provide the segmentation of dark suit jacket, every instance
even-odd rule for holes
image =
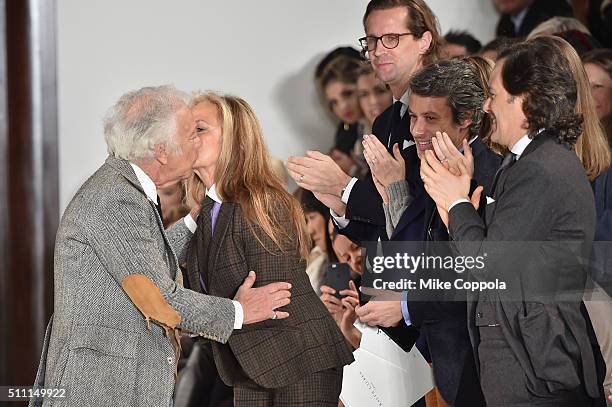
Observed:
[[[507,343],[525,372],[530,393],[546,396],[557,390],[572,390],[584,384],[589,395],[596,398],[598,391],[593,356],[584,319],[580,311],[581,298],[585,280],[586,262],[593,240],[595,225],[595,209],[593,195],[583,168],[574,152],[557,142],[554,134],[548,134],[545,130],[532,141],[517,162],[501,174],[496,190],[496,202],[487,205],[485,222],[468,202],[452,207],[449,216],[453,249],[463,255],[481,255],[487,253],[486,272],[507,279],[512,289],[487,292]],[[480,316],[475,313],[480,294],[476,291],[469,295],[468,324],[476,358],[478,354]],[[560,290],[550,290],[551,281],[565,288],[563,300],[558,299]],[[481,279],[482,275],[472,272],[470,278]],[[562,250],[558,248],[570,248],[579,251]],[[477,242],[476,246],[465,242]]]
[[[408,299],[408,309],[412,324],[408,327],[402,319],[398,327],[386,331],[394,340],[403,342],[403,348],[411,347],[416,339],[416,334],[409,335],[418,329],[426,342],[433,364],[436,383],[444,399],[453,406],[485,406],[477,376],[467,326],[466,303],[461,301],[446,301],[442,298],[436,301],[429,295],[428,301],[416,301],[409,292]],[[439,216],[434,202],[427,194],[423,194],[424,208],[424,224],[415,224],[413,214],[406,209],[392,235],[391,241],[402,240],[409,230],[419,230],[420,240],[424,241],[424,252],[428,255],[437,255],[444,256],[452,254],[450,249],[438,243],[449,240],[446,228]],[[488,148],[479,138],[470,144],[474,157],[474,172],[475,184],[483,186],[488,195],[496,171],[501,162],[501,157]],[[435,273],[429,277],[445,278]]]
[[[572,9],[566,0],[535,0],[529,9],[522,23],[518,32],[515,31],[514,25],[509,14],[502,14],[498,23],[496,31],[496,36],[501,37],[526,37],[536,26],[552,17],[557,16],[572,17]]]
[[[282,253],[258,225],[249,225],[239,205],[228,202],[222,203],[216,222],[214,233],[211,233],[211,210],[214,203],[208,196],[202,204],[202,211],[198,219],[198,228],[191,243],[188,254],[188,274],[190,287],[200,287],[199,277],[201,272],[209,294],[232,299],[250,270],[254,270],[257,276],[255,286],[261,286],[274,282],[288,282],[292,284],[290,305],[282,309],[291,315],[284,320],[268,320],[235,330],[226,345],[212,343],[215,361],[221,377],[226,384],[231,385],[236,381],[245,379],[242,372],[258,385],[267,388],[278,388],[294,383],[312,373],[332,368],[339,368],[352,362],[353,356],[342,334],[328,312],[311,287],[305,268],[305,263],[292,243],[287,243]],[[287,230],[291,228],[289,216],[283,216],[281,222]],[[262,241],[266,248],[262,247],[258,239]]]

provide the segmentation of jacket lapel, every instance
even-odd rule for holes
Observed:
[[[146,195],[132,167],[128,161],[109,156],[106,160],[105,163],[113,168],[138,190],[142,193],[149,204],[150,209],[156,218],[157,224],[162,235],[165,248],[165,254],[169,267],[170,273],[171,273],[170,277],[182,285],[182,274],[178,270],[178,260],[167,238],[162,220],[154,203],[146,197]]]

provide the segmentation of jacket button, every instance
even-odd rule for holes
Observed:
[[[171,355],[171,357],[168,357],[167,360],[170,365],[173,365],[174,361],[174,359]]]
[[[483,314],[479,312],[478,314],[477,312],[477,318],[482,318],[483,316]]]

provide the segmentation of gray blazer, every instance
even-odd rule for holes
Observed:
[[[462,254],[478,255],[474,250],[489,254],[486,260],[487,272],[508,282],[508,289],[489,291],[493,310],[505,339],[524,371],[530,392],[539,397],[563,390],[572,391],[583,384],[590,397],[597,397],[599,392],[593,355],[585,320],[580,310],[586,275],[586,269],[595,229],[595,208],[592,190],[582,166],[575,153],[556,141],[556,134],[545,131],[534,138],[517,162],[501,174],[496,190],[496,201],[486,206],[486,217],[484,221],[469,203],[458,204],[449,211],[449,230],[455,249]],[[476,358],[478,358],[479,327],[488,324],[476,310],[481,295],[476,291],[468,293],[468,324]],[[481,273],[472,272],[470,277],[479,280]]]
[[[146,196],[133,170],[127,161],[109,157],[104,164],[78,191],[64,213],[56,237],[54,273],[54,314],[51,328],[47,335],[36,380],[37,385],[67,388],[67,399],[44,400],[44,405],[71,406],[169,406],[172,400],[176,367],[175,351],[163,328],[153,323],[148,327],[144,318],[121,287],[121,281],[130,274],[143,274],[153,281],[170,305],[182,316],[178,328],[197,333],[206,338],[225,343],[232,332],[235,310],[231,300],[204,295],[183,288],[179,263],[184,262],[187,245],[193,235],[182,221],[165,231],[155,206]]]

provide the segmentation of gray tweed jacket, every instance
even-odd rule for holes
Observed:
[[[64,213],[56,236],[54,290],[54,315],[46,336],[35,385],[67,388],[66,399],[45,400],[43,405],[72,406],[169,406],[172,400],[176,367],[175,351],[163,328],[153,323],[148,327],[144,318],[121,287],[121,281],[130,274],[143,274],[153,281],[169,304],[182,317],[178,328],[195,332],[206,338],[225,343],[232,332],[235,310],[231,300],[204,295],[184,288],[178,264],[184,261],[187,247],[192,235],[183,222],[178,222],[166,232],[153,202],[148,200],[128,161],[108,157],[104,164],[78,191]],[[30,405],[37,405],[38,401],[31,401]]]

